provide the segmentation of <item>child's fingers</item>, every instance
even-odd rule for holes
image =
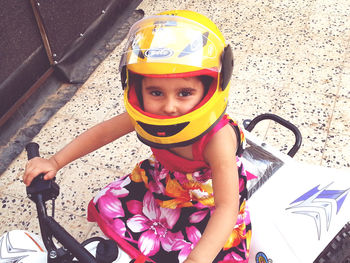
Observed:
[[[25,172],[24,177],[27,175],[31,174],[35,168],[36,167],[34,159],[32,159],[28,161],[25,168]]]
[[[31,181],[33,176],[32,176],[34,168],[29,161],[26,165],[25,171],[23,176],[23,180],[24,184],[28,186],[29,185]]]
[[[34,167],[33,168],[29,168],[27,172],[25,174],[23,178],[23,180],[26,186],[29,186],[34,178],[40,174],[41,173],[40,170]]]
[[[26,165],[25,172],[23,176],[23,181],[26,186],[29,186],[33,179],[40,174],[46,171],[41,170],[35,163],[35,161],[30,160]]]
[[[28,161],[26,165],[25,172],[23,176],[23,181],[25,185],[29,186],[33,179],[39,175],[41,174],[45,174],[44,179],[47,180],[51,179],[55,176],[57,171],[50,161],[45,159],[39,158],[36,157]]]
[[[56,172],[55,171],[51,171],[49,172],[44,176],[44,180],[49,180],[54,178],[56,174]]]
[[[23,181],[26,186],[29,186],[34,177],[30,174],[32,173],[28,173],[23,176]]]

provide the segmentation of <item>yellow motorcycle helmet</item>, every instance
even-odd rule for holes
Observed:
[[[223,116],[227,106],[229,90],[229,84],[233,68],[233,57],[231,47],[225,44],[224,37],[214,23],[205,16],[195,12],[186,10],[172,10],[142,19],[134,24],[129,32],[126,45],[120,63],[121,80],[124,91],[124,101],[126,109],[133,123],[138,137],[143,143],[156,148],[167,148],[190,145],[210,130]],[[141,82],[136,80],[145,77],[163,77],[170,78],[189,77],[192,76],[209,76],[212,80],[202,101],[192,111],[180,116],[160,116],[145,112],[142,107]]]

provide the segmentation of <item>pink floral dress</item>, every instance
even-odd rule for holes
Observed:
[[[232,126],[236,132],[239,145],[237,153],[237,162],[239,177],[240,209],[236,225],[225,245],[213,262],[248,262],[249,250],[251,235],[251,227],[249,213],[246,208],[247,190],[246,186],[247,176],[240,159],[243,149],[244,135],[235,122],[225,115],[211,131],[193,144],[193,151],[194,161],[187,160],[166,150],[158,149],[152,149],[153,153],[152,157],[137,164],[132,173],[116,180],[107,186],[90,202],[88,212],[88,220],[97,222],[104,233],[109,237],[117,242],[122,249],[139,262],[149,261],[158,262],[183,262],[201,237],[209,220],[211,215],[215,209],[210,168],[204,161],[202,154],[206,145],[217,131],[228,124]]]

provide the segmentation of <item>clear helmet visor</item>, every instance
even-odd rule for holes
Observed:
[[[223,39],[205,26],[192,20],[183,17],[164,15],[158,15],[143,19],[134,24],[130,30],[119,67],[135,65],[142,67],[147,67],[144,63],[158,64],[159,73],[167,69],[167,74],[190,71],[191,68],[204,69],[209,69],[217,72],[221,70],[221,57],[225,44]],[[175,70],[165,65],[177,65]],[[157,71],[156,67],[153,71]],[[158,72],[153,73],[158,75]]]

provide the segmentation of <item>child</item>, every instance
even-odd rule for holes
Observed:
[[[54,178],[58,170],[70,162],[105,145],[135,130],[139,139],[152,148],[153,156],[139,163],[130,174],[113,182],[103,189],[89,204],[88,220],[97,222],[106,235],[116,240],[123,249],[134,257],[144,257],[155,262],[183,262],[187,263],[222,262],[248,262],[251,231],[249,215],[244,205],[247,197],[246,176],[239,158],[241,154],[244,137],[237,125],[225,113],[233,64],[231,47],[225,45],[224,38],[213,22],[198,13],[181,10],[176,10],[163,13],[140,20],[131,28],[125,50],[121,62],[121,74],[126,112],[99,124],[85,132],[48,160],[36,158],[28,162],[23,179],[25,184],[29,185],[33,178],[43,172],[46,179]]]

